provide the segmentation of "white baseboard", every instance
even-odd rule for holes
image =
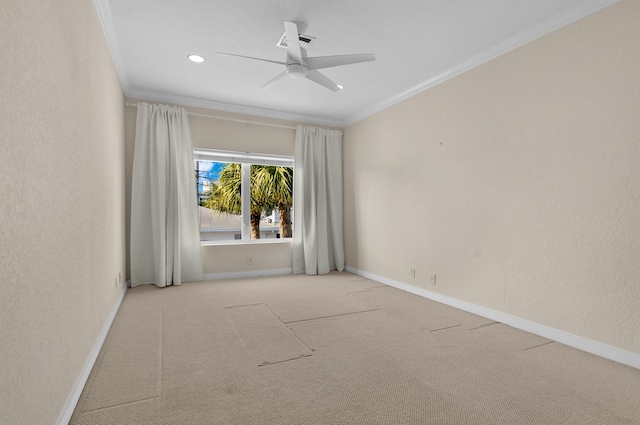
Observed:
[[[264,270],[248,271],[234,272],[222,273],[204,274],[204,280],[207,281],[229,279],[246,278],[268,276],[284,275],[293,273],[293,269],[274,269],[270,270]]]
[[[465,311],[532,333],[563,344],[634,368],[640,369],[640,354],[635,353],[611,346],[592,340],[536,323],[445,295],[414,286],[347,266],[344,270],[358,275],[414,294]]]
[[[68,425],[89,376],[117,313],[127,290],[127,285],[123,285],[122,292],[107,319],[82,370],[68,399],[55,425]]]

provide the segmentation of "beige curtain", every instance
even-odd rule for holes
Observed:
[[[294,273],[323,274],[333,269],[344,270],[343,211],[342,160],[342,131],[306,126],[298,126],[296,130],[294,180],[294,212],[293,265]]]
[[[131,285],[152,284],[157,286],[180,285],[183,281],[203,281],[203,268],[201,256],[193,152],[187,111],[177,107],[139,103],[138,108],[132,182],[131,217]]]

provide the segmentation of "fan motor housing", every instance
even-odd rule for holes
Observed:
[[[299,64],[294,64],[289,64],[287,67],[287,74],[291,77],[297,79],[304,79],[307,73],[308,69],[305,65]]]

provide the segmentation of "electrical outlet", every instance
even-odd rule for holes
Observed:
[[[253,265],[253,261],[252,257],[247,257],[247,264],[249,265]]]
[[[118,281],[118,283],[122,283],[122,274],[123,273],[119,272]]]
[[[115,286],[113,287],[117,288],[118,286],[118,278],[115,278]]]
[[[416,269],[414,268],[413,267],[410,271],[410,275],[413,279],[414,278],[416,277]]]
[[[436,285],[436,274],[432,274],[434,275],[431,275],[431,281],[432,285]]]

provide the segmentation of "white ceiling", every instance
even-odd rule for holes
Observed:
[[[218,0],[94,0],[125,94],[130,97],[342,127],[352,123],[408,97],[611,4],[618,0]],[[280,65],[215,54],[226,52],[280,61],[285,61],[286,50],[275,45],[284,32],[284,20],[306,23],[305,34],[315,37],[308,49],[308,56],[335,55],[357,53],[375,53],[376,61],[326,69],[321,71],[337,83],[345,86],[344,91],[332,92],[308,80],[282,79],[268,89],[259,90],[262,85],[285,69]],[[191,63],[186,56],[192,53],[201,54],[206,60],[201,64]]]

